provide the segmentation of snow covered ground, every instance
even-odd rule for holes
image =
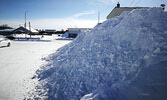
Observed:
[[[55,40],[56,37],[52,36],[45,36],[42,40],[38,40],[20,41],[12,41],[11,43],[11,47],[8,47],[0,48],[0,100],[23,100],[28,94],[28,93],[34,89],[37,83],[37,80],[32,78],[36,70],[39,69],[42,64],[45,64],[45,61],[42,60],[43,57],[45,57],[54,52],[59,48],[72,41],[68,40]]]

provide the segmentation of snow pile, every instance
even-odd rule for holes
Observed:
[[[39,70],[37,72],[41,84],[37,86],[38,91],[40,96],[45,96],[45,99],[54,100],[77,100],[82,98],[82,100],[86,99],[105,100],[154,100],[152,99],[161,100],[166,100],[167,98],[167,51],[167,13],[160,8],[152,8],[148,10],[135,10],[131,12],[125,12],[120,16],[107,21],[96,27],[90,32],[85,33],[81,33],[74,41],[60,49],[55,53],[49,56],[46,60],[48,64],[44,66]],[[40,91],[41,87],[45,91]]]

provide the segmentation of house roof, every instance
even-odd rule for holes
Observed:
[[[38,33],[38,31],[31,27],[32,28],[27,27],[25,28],[29,30],[33,33]]]
[[[3,29],[5,30],[0,30],[0,32],[12,32],[16,29]]]
[[[125,11],[131,11],[135,9],[149,9],[149,7],[115,7],[110,13],[107,17],[107,19],[111,19],[112,18],[118,16]]]
[[[68,28],[68,31],[71,32],[78,32],[88,30],[92,30],[92,28]]]
[[[20,32],[31,33],[29,32],[32,32],[27,29],[21,26],[21,27],[18,28],[14,30],[14,33],[19,31]]]
[[[30,32],[34,33],[38,33],[38,31],[37,31],[31,27],[31,29],[29,29],[29,27],[24,28],[24,26],[23,28],[22,26],[14,30],[14,32],[19,32],[17,31],[28,33],[32,33]]]

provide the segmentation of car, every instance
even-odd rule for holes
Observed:
[[[8,39],[3,37],[0,37],[0,47],[6,47],[4,46],[9,47],[10,47],[11,43],[12,42]]]

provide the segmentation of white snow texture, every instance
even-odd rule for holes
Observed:
[[[165,12],[160,8],[153,8],[146,10],[134,10],[131,12],[126,12],[122,14],[118,17],[108,20],[97,26],[90,32],[84,32],[78,35],[78,36],[74,41],[58,50],[57,52],[52,54],[47,58],[45,60],[49,63],[40,68],[37,72],[37,76],[40,84],[37,87],[38,89],[43,88],[44,92],[38,91],[36,92],[40,92],[38,97],[43,96],[48,100],[76,100],[80,99],[85,100],[148,100],[167,100],[167,23],[167,12]]]

